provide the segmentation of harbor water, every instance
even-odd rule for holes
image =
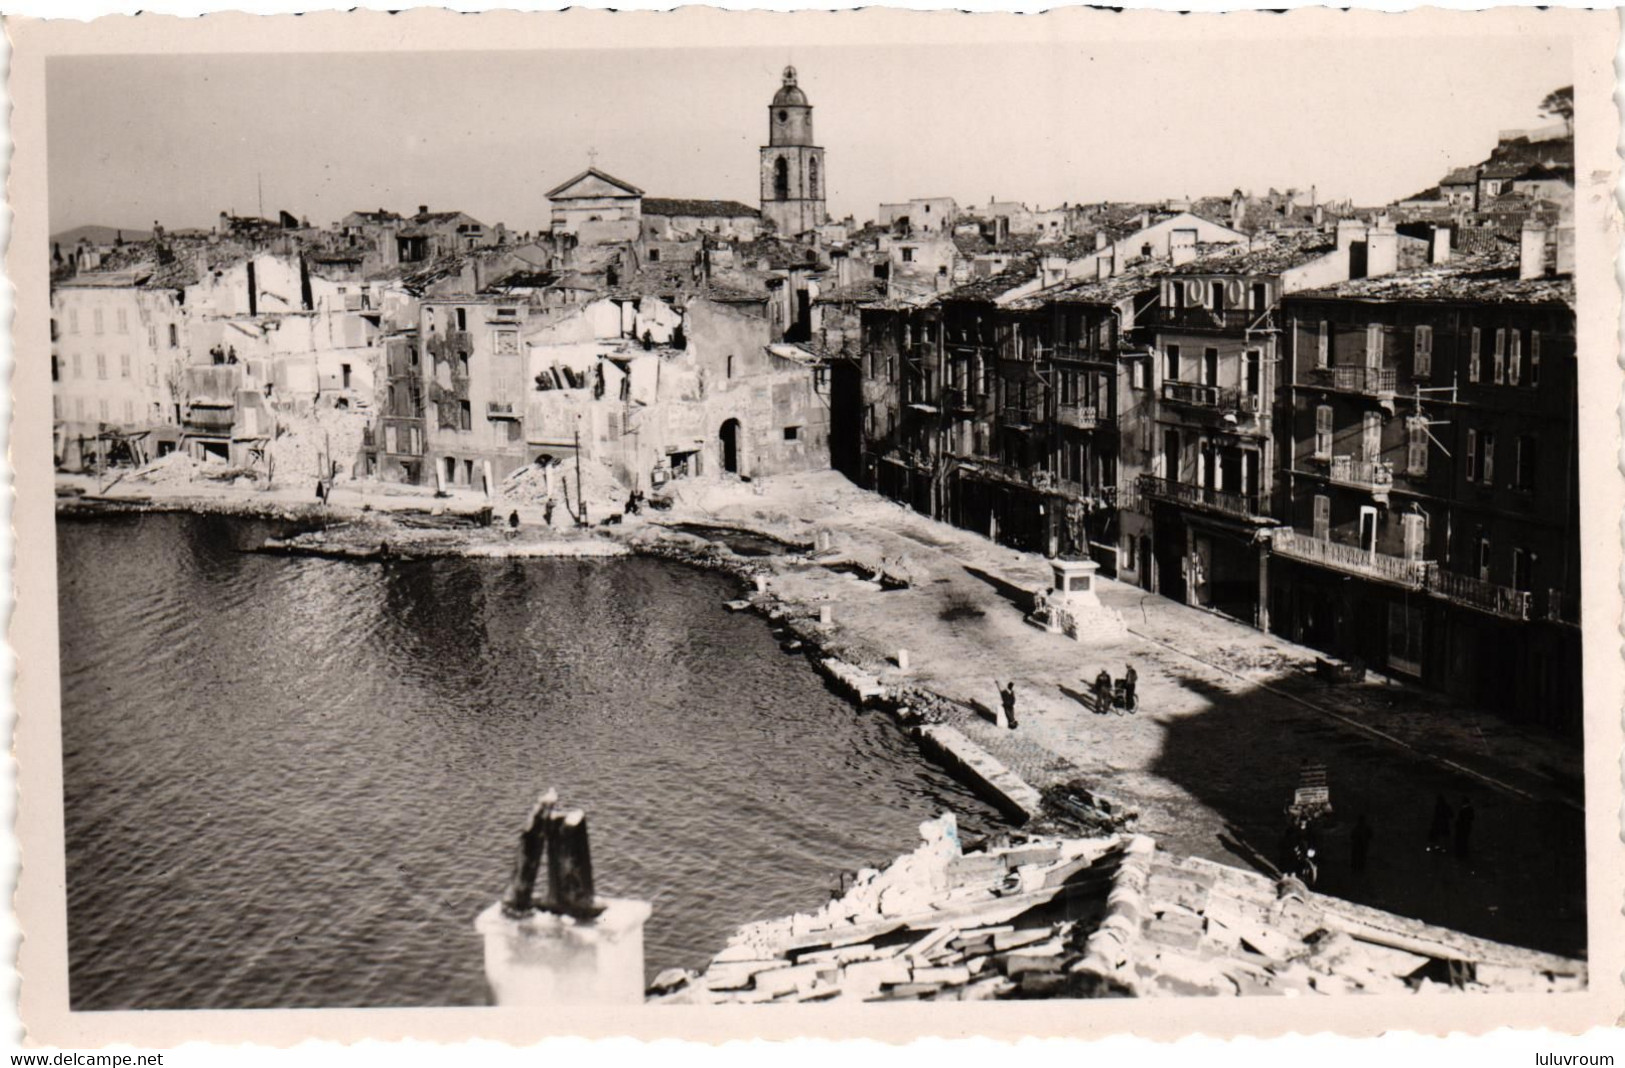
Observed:
[[[996,825],[993,812],[929,764],[888,718],[858,712],[827,690],[801,657],[784,655],[762,619],[721,608],[738,590],[732,578],[664,561],[461,560],[358,563],[246,553],[279,528],[265,523],[198,515],[129,515],[60,521],[58,538],[70,991],[74,1010],[456,1005],[486,1002],[475,915],[503,892],[517,834],[538,792],[550,786],[588,813],[600,893],[649,899],[647,969],[702,965],[739,923],[820,906],[844,870],[884,861],[913,846],[919,821],[951,808],[971,836]]]

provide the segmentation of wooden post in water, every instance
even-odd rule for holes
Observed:
[[[636,1004],[643,1000],[643,928],[652,908],[644,901],[600,898],[596,895],[584,811],[559,809],[556,792],[550,790],[540,798],[520,836],[513,877],[502,900],[486,909],[474,924],[485,937],[485,972],[496,1004],[503,1007],[584,1004]],[[543,857],[548,862],[543,894],[537,895]]]

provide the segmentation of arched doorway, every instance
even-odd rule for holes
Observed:
[[[722,424],[719,435],[722,449],[722,466],[727,473],[739,474],[739,433],[740,425],[737,419],[730,418]]]
[[[789,172],[787,160],[781,156],[775,160],[773,185],[774,193],[774,199],[782,201],[789,199]]]

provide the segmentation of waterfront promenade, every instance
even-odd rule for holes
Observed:
[[[990,709],[998,703],[994,680],[1017,680],[1019,730],[1006,731],[971,713],[954,723],[1035,787],[1077,776],[1140,812],[1140,828],[1172,851],[1244,866],[1275,859],[1300,762],[1327,763],[1338,818],[1322,842],[1322,891],[1484,936],[1570,954],[1584,951],[1584,824],[1578,746],[1379,677],[1360,686],[1330,686],[1312,676],[1315,653],[1220,616],[1104,579],[1096,582],[1102,601],[1120,613],[1129,631],[1108,646],[1095,646],[1041,631],[1023,621],[1032,592],[1051,585],[1049,562],[920,515],[827,474],[684,487],[681,518],[743,526],[810,543],[820,528],[830,531],[842,554],[911,573],[911,588],[888,591],[837,570],[779,559],[769,592],[811,615],[828,603],[835,621],[829,647],[888,682],[908,682],[958,702]],[[1426,853],[1425,844],[1435,797],[1442,793],[1453,807],[1469,796],[1478,816],[1467,857]],[[1100,668],[1120,677],[1131,662],[1139,675],[1140,713],[1102,716],[1079,700]],[[1365,871],[1350,871],[1347,831],[1362,812],[1376,831]],[[890,658],[907,648],[910,670],[901,672]]]
[[[1337,817],[1322,841],[1321,891],[1489,938],[1572,955],[1585,952],[1583,816],[1578,747],[1379,677],[1363,685],[1330,687],[1311,674],[1316,654],[1228,619],[1104,579],[1096,584],[1103,602],[1120,613],[1128,631],[1105,645],[1082,643],[1037,629],[1023,621],[1033,592],[1051,584],[1049,562],[922,516],[826,472],[770,480],[680,483],[672,510],[633,518],[587,539],[542,528],[540,509],[523,506],[517,536],[493,530],[438,534],[435,550],[534,555],[572,539],[599,549],[640,538],[652,523],[705,523],[739,527],[806,544],[825,531],[842,557],[911,575],[911,586],[893,591],[794,554],[765,559],[768,597],[805,626],[827,605],[835,623],[819,640],[829,651],[893,684],[906,683],[956,702],[953,724],[1035,787],[1076,779],[1140,812],[1139,828],[1174,852],[1257,869],[1274,860],[1301,762],[1326,763]],[[1453,806],[1469,796],[1478,815],[1469,856],[1425,852],[1434,799],[1442,793]],[[1140,711],[1135,715],[1099,715],[1081,699],[1099,669],[1120,677],[1131,662],[1139,675]],[[435,504],[423,494],[351,484],[334,494],[333,515],[353,515],[364,500],[376,513]],[[1019,730],[1005,731],[971,709],[996,705],[995,680],[1017,681]],[[1375,833],[1366,870],[1351,870],[1346,833],[1359,813],[1368,816]],[[304,507],[308,495],[291,489],[272,494],[215,494],[222,505]],[[472,494],[440,502],[451,511],[475,511],[484,499]],[[892,662],[900,648],[909,650],[908,672]],[[499,521],[511,507],[498,501]]]

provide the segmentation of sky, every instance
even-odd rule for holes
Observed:
[[[1567,43],[1558,39],[1399,37],[1377,39],[1174,41],[824,46],[547,51],[99,56],[54,57],[46,74],[51,232],[91,223],[134,228],[210,226],[220,210],[256,215],[262,182],[265,213],[286,210],[322,226],[356,209],[458,209],[517,231],[546,229],[548,191],[590,162],[656,196],[758,200],[758,149],[767,139],[768,105],[787,61],[796,64],[824,147],[830,214],[869,220],[880,202],[949,195],[966,205],[1013,199],[1037,206],[1316,187],[1321,197],[1378,205],[1431,186],[1449,169],[1483,159],[1502,128],[1544,125],[1537,106],[1549,91],[1572,82]]]

